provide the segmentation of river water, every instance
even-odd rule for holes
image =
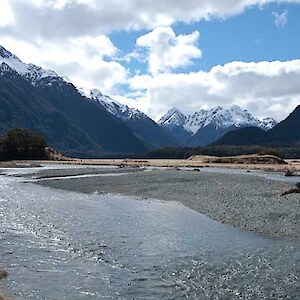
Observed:
[[[300,242],[267,238],[223,225],[175,202],[165,202],[149,199],[142,200],[121,196],[95,194],[91,195],[42,187],[20,177],[0,175],[0,266],[5,266],[10,275],[3,283],[9,294],[15,299],[220,299],[300,299]],[[10,175],[33,171],[33,170],[11,171]]]

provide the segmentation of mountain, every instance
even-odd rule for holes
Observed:
[[[284,120],[278,124],[270,130],[266,132],[260,129],[256,128],[245,128],[234,131],[226,134],[220,139],[213,144],[216,145],[259,145],[271,147],[300,147],[300,105],[298,105],[292,113]]]
[[[265,131],[257,127],[244,127],[246,128],[242,128],[229,132],[213,143],[211,144],[214,145],[225,145],[244,146],[257,145],[261,144],[266,135]]]
[[[56,79],[60,78],[54,71],[46,70],[40,67],[33,64],[26,64],[22,62],[19,58],[4,48],[0,44],[0,64],[1,68],[0,73],[2,76],[6,71],[13,70],[25,79],[27,79],[33,86],[40,80],[44,78],[52,79]]]
[[[266,139],[264,142],[271,146],[278,147],[278,146],[283,147],[295,146],[300,147],[300,105],[298,105],[292,113],[284,120],[277,125],[271,130],[267,132]]]
[[[188,141],[191,137],[191,133],[184,128],[184,127],[186,120],[186,116],[182,113],[176,108],[171,108],[158,122],[158,124],[165,130],[169,132],[175,137],[179,140],[180,140],[183,145],[188,145]]]
[[[234,105],[227,109],[221,107],[221,106],[208,110],[203,109],[189,115],[185,115],[175,108],[172,109],[158,121],[161,126],[175,135],[180,137],[183,142],[188,146],[204,146],[212,143],[220,138],[225,134],[236,129],[246,127],[256,127],[266,131],[273,127],[277,122],[271,118],[267,118],[260,120],[254,117],[246,110],[241,109],[238,105]]]
[[[32,64],[24,64],[19,58],[0,46],[0,134],[4,133],[7,129],[15,127],[26,127],[43,134],[49,145],[68,154],[89,156],[98,155],[104,152],[115,152],[140,153],[149,149],[132,131],[123,121],[109,113],[101,106],[94,101],[90,101],[81,94],[74,86],[52,71],[45,70]]]
[[[175,126],[184,126],[184,125],[186,121],[186,116],[182,113],[176,108],[175,107],[171,109],[158,121],[158,124],[162,125],[162,126],[171,128]]]
[[[142,112],[134,108],[130,108],[126,105],[119,103],[108,96],[103,95],[99,90],[95,89],[90,92],[90,99],[98,103],[104,108],[111,114],[124,122],[132,131],[149,149],[153,149],[158,148],[169,146],[179,146],[180,142],[175,137],[165,130],[155,122]]]
[[[266,131],[267,131],[275,127],[278,123],[274,118],[266,117],[267,118],[263,118],[260,122],[261,123],[259,127],[263,130]]]

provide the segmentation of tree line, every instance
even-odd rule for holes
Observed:
[[[274,155],[283,158],[289,158],[291,159],[300,157],[300,147],[290,148],[271,148],[260,146],[245,146],[223,145],[215,145],[217,146],[195,147],[169,147],[158,149],[148,152],[145,156],[145,158],[170,159],[184,159],[188,158],[193,155],[197,155],[222,156],[231,156],[251,154],[259,154]]]
[[[41,134],[37,134],[33,132],[28,129],[22,128],[14,128],[9,130],[8,130],[0,140],[0,160],[5,160],[42,159],[47,159],[45,148],[48,146],[44,138]]]

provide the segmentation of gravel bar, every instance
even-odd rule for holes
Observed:
[[[217,221],[245,230],[263,234],[273,237],[296,239],[300,237],[300,194],[292,194],[285,196],[279,196],[285,191],[292,188],[294,184],[271,180],[251,174],[227,174],[169,169],[163,170],[157,170],[128,172],[127,176],[110,176],[79,178],[71,178],[55,180],[37,181],[38,183],[49,187],[88,193],[110,193],[136,196],[140,199],[150,198],[169,201],[179,201],[184,205]],[[39,172],[38,177],[51,177],[51,169],[47,173]],[[68,170],[64,170],[63,176],[67,175]],[[80,174],[84,171],[80,168]],[[74,171],[69,171],[74,175]],[[126,171],[126,167],[122,171]]]

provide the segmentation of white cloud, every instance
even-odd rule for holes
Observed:
[[[73,38],[59,42],[47,42],[43,40],[40,43],[34,44],[22,41],[17,41],[11,38],[4,38],[1,43],[4,47],[13,52],[22,60],[27,63],[33,63],[41,66],[45,68],[55,70],[59,75],[67,77],[78,86],[90,89],[97,87],[105,93],[116,92],[116,87],[126,81],[128,76],[128,72],[122,65],[115,61],[109,60],[118,54],[118,50],[113,44],[109,38],[101,35],[102,36]]]
[[[149,52],[148,60],[150,73],[155,74],[162,72],[169,72],[170,70],[191,65],[193,59],[200,58],[202,57],[202,52],[197,46],[199,35],[198,31],[193,32],[192,34],[176,36],[172,28],[170,27],[158,27],[151,32],[138,38],[136,42],[137,46],[147,48]]]
[[[288,21],[288,13],[289,12],[285,11],[280,14],[276,12],[273,12],[272,14],[274,18],[274,22],[277,27],[280,28],[284,28]]]
[[[0,18],[0,28],[8,26],[14,23],[15,19],[14,20],[14,16],[12,8],[9,4],[8,0],[3,0],[1,1]]]
[[[146,91],[143,98],[137,101],[139,108],[145,100],[145,106],[143,110],[154,118],[158,118],[170,108],[174,106],[187,113],[202,108],[213,107],[219,105],[227,107],[233,104],[239,104],[244,108],[249,110],[255,115],[259,117],[272,116],[279,120],[285,118],[296,106],[300,104],[300,60],[294,60],[283,62],[278,61],[268,62],[249,63],[243,62],[233,62],[212,68],[209,72],[198,72],[186,74],[160,74],[154,77],[144,76],[136,76],[130,80],[130,85],[133,90],[143,90],[146,86]]]
[[[161,26],[170,26],[177,22],[182,22],[189,23],[205,19],[219,18],[223,19],[241,13],[246,9],[256,5],[261,6],[271,3],[300,3],[300,0],[200,0],[190,0],[186,1],[180,0],[125,0],[37,0],[1,0],[1,11],[3,2],[10,6],[10,11],[13,12],[15,22],[7,24],[1,32],[29,40],[36,40],[39,36],[52,40],[62,39],[66,37],[76,37],[90,34],[91,35],[108,34],[116,30],[129,30],[152,29]]]
[[[199,35],[198,31],[188,35],[176,36],[170,25],[180,22],[191,23],[204,19],[225,18],[238,14],[255,5],[261,6],[271,3],[300,3],[300,0],[162,0],[19,0],[1,0],[0,17],[0,34],[1,44],[27,62],[31,62],[56,71],[71,78],[76,84],[90,88],[98,88],[105,93],[116,94],[118,84],[129,82],[133,93],[139,100],[126,100],[156,118],[173,106],[188,110],[219,105],[239,104],[259,116],[270,115],[282,120],[300,101],[299,60],[287,62],[270,62],[252,63],[234,62],[221,66],[217,66],[208,72],[198,72],[186,74],[159,74],[191,64],[194,58],[201,58],[201,51],[197,46]],[[118,50],[106,35],[117,30],[139,30],[141,29],[154,30],[138,40],[137,45],[149,48],[148,64],[152,75],[140,75],[129,79],[128,70],[116,60]],[[133,58],[143,60],[143,55],[138,51],[124,58],[129,60]],[[279,18],[281,26],[285,25],[288,15],[278,14],[275,19]]]

